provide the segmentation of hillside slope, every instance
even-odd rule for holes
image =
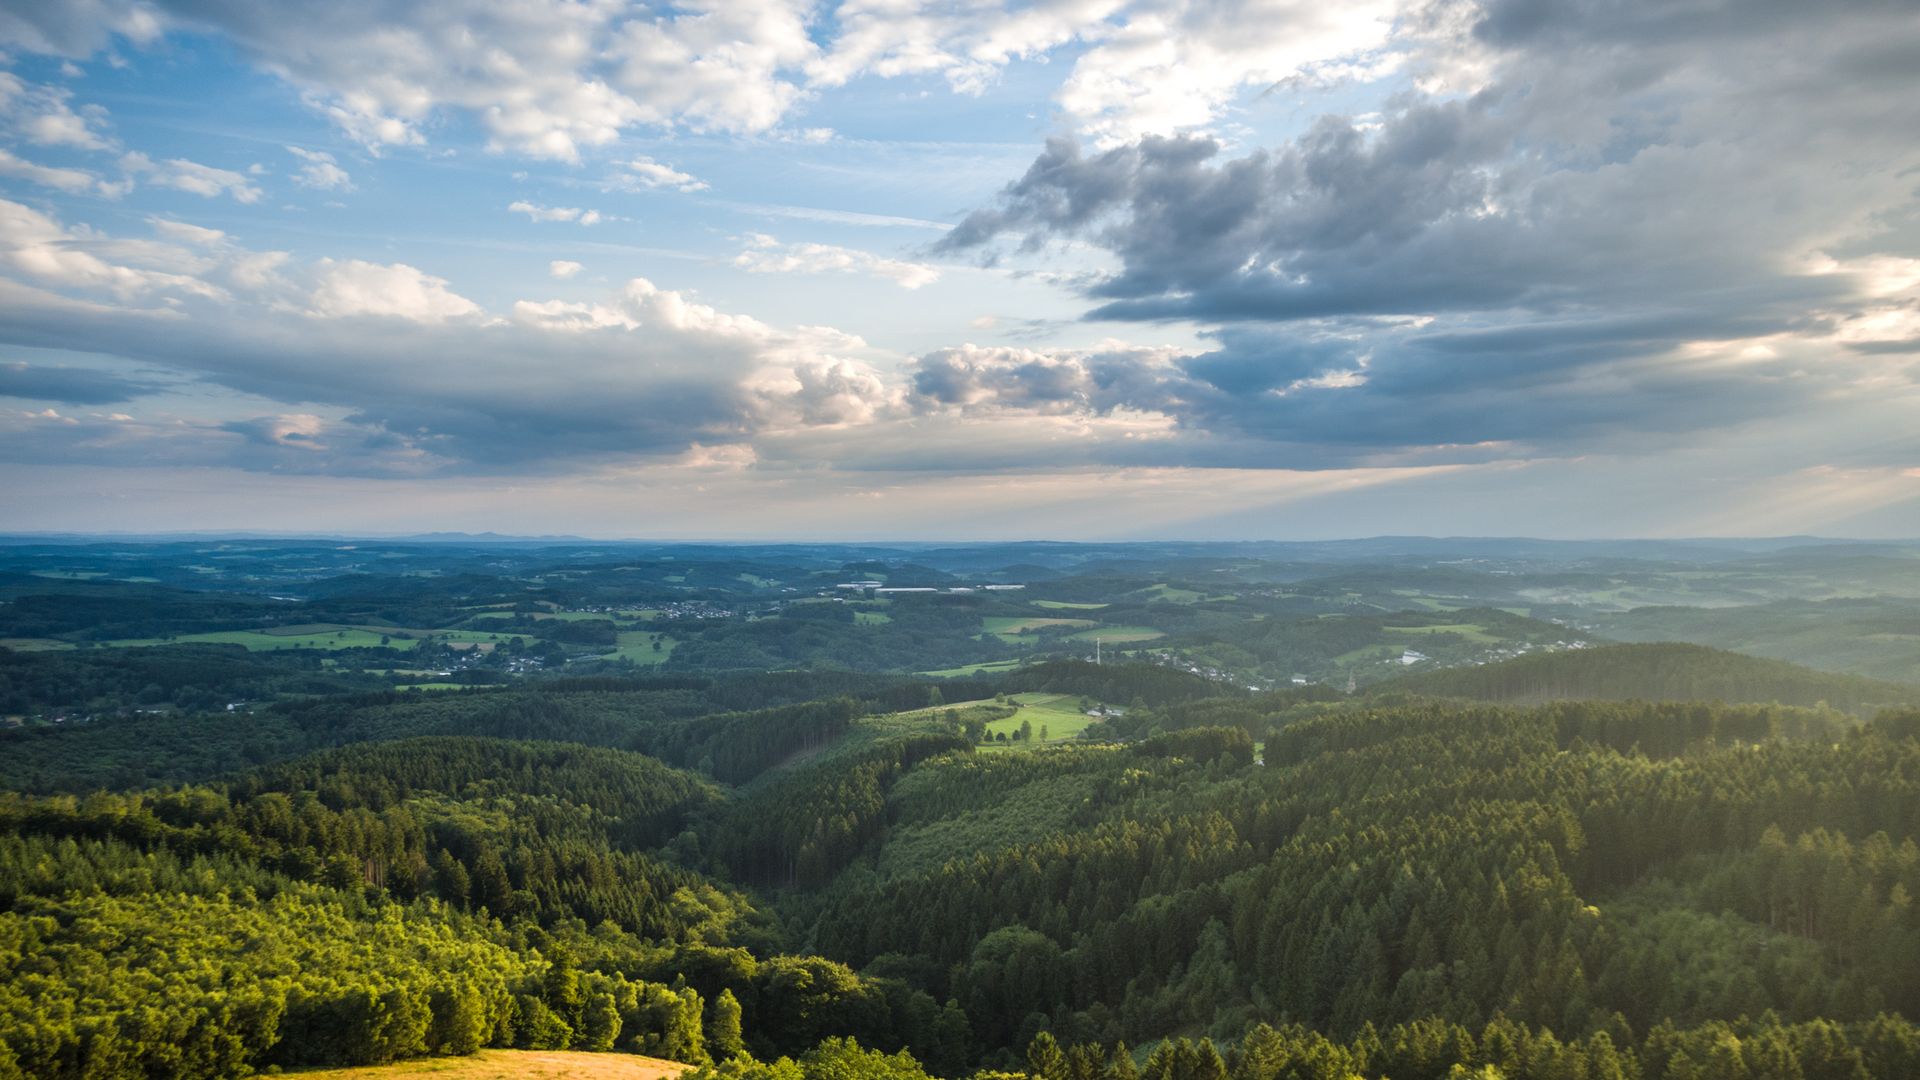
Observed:
[[[1622,645],[1530,655],[1484,666],[1450,669],[1405,677],[1380,684],[1375,690],[1516,704],[1579,699],[1619,700],[1765,702],[1804,706],[1822,703],[1853,712],[1870,712],[1880,707],[1920,702],[1920,687],[1816,670],[1783,661],[1758,658],[1683,642]]]

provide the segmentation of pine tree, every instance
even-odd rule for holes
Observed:
[[[745,1052],[741,1026],[741,1005],[731,989],[722,989],[709,1012],[707,1030],[707,1049],[715,1060],[725,1062]]]
[[[1041,1031],[1031,1041],[1026,1052],[1027,1074],[1037,1080],[1067,1080],[1067,1060],[1057,1042],[1049,1032]]]

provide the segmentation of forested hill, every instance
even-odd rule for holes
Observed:
[[[1483,666],[1441,670],[1404,677],[1377,685],[1376,691],[1519,704],[1581,699],[1613,700],[1767,702],[1804,706],[1822,704],[1863,714],[1888,706],[1920,703],[1920,687],[1816,670],[1783,661],[1758,658],[1697,645],[1658,643],[1618,645],[1529,655]]]
[[[1920,711],[1849,712],[1771,702],[1802,682],[1754,683],[1761,704],[1584,700],[1525,707],[1425,697],[1355,698],[1312,684],[1257,694],[1163,665],[1063,662],[946,682],[821,672],[689,678],[560,678],[458,694],[338,696],[219,716],[133,718],[7,737],[14,791],[0,794],[0,1078],[234,1077],[328,1063],[379,1063],[493,1047],[626,1051],[701,1065],[699,1080],[1845,1080],[1920,1076]],[[1693,649],[1677,670],[1630,664],[1634,648],[1566,654],[1618,677],[1666,671],[1673,693],[1740,683],[1729,660],[1802,679],[1798,669]],[[1024,717],[1086,735],[993,737]],[[149,779],[97,789],[139,758]]]

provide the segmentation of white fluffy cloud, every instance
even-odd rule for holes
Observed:
[[[547,207],[525,201],[515,201],[508,206],[509,212],[526,214],[531,222],[576,222],[584,226],[597,225],[602,219],[602,215],[596,210],[571,207]]]
[[[95,174],[81,169],[45,166],[28,161],[4,149],[0,149],[0,176],[21,180],[70,193],[97,191],[110,195],[118,192],[117,187],[104,183]]]
[[[443,470],[517,472],[582,458],[669,460],[696,444],[734,460],[752,456],[752,439],[798,428],[863,424],[900,408],[901,388],[867,363],[860,339],[821,328],[781,329],[636,278],[594,301],[525,299],[511,306],[509,317],[492,317],[445,279],[411,265],[347,259],[297,262],[280,253],[246,251],[220,230],[153,218],[154,239],[123,239],[63,224],[19,204],[0,202],[0,344],[47,344],[129,360],[277,403],[278,409],[246,420],[190,425],[160,444],[157,430],[86,421],[86,439],[44,444],[41,460],[104,461],[116,454],[161,463],[233,461],[249,467],[382,474]],[[99,402],[147,393],[144,383],[25,368],[11,380],[44,400]],[[299,457],[270,454],[257,462],[193,440],[228,446],[236,433],[258,446],[299,452]]]
[[[1294,77],[1375,67],[1400,0],[1328,4],[1305,0],[1040,0],[1015,7],[954,0],[708,0],[669,7],[569,0],[355,0],[347,6],[213,2],[89,0],[75,4],[29,5],[70,10],[0,14],[0,41],[38,52],[80,57],[107,46],[115,33],[143,45],[172,30],[222,33],[262,68],[284,78],[347,135],[371,148],[425,144],[437,113],[461,112],[477,119],[495,150],[573,163],[636,128],[753,134],[773,132],[818,91],[866,78],[939,75],[958,93],[982,93],[1010,63],[1082,47],[1057,101],[1076,127],[1102,141],[1208,125],[1242,93]],[[85,116],[46,121],[49,135],[93,139]],[[667,165],[655,186],[698,184]],[[800,139],[829,137],[828,128],[807,128]]]
[[[549,275],[555,279],[564,280],[570,279],[578,275],[584,268],[582,264],[576,261],[566,260],[554,260],[549,262],[548,269]]]
[[[182,191],[208,198],[215,198],[225,194],[244,204],[256,203],[262,196],[261,189],[253,185],[245,174],[206,165],[182,158],[176,158],[155,162],[143,153],[134,152],[124,155],[118,163],[128,175],[138,177],[148,184]]]
[[[147,6],[148,41],[163,27],[219,32],[237,43],[258,65],[288,80],[349,136],[372,148],[425,143],[428,124],[438,110],[461,110],[480,120],[494,149],[564,161],[578,161],[584,149],[610,145],[627,129],[641,124],[739,133],[773,128],[803,93],[791,76],[818,52],[806,33],[807,5],[779,0],[728,0],[655,11],[635,5],[564,0],[436,0],[359,0],[348,7],[225,2]],[[0,23],[0,38],[40,51],[83,54],[106,43],[104,34],[71,32],[44,18]]]
[[[70,231],[58,221],[22,204],[0,199],[0,265],[28,280],[56,287],[74,287],[105,292],[120,300],[128,300],[162,294],[213,297],[224,295],[220,288],[189,273],[180,273],[159,266],[190,264],[196,269],[205,268],[184,252],[171,252],[164,248],[124,246],[110,252],[120,256],[118,262],[103,256],[110,243],[91,231]]]
[[[622,178],[642,187],[653,189],[672,188],[682,192],[693,192],[707,189],[708,185],[692,175],[678,170],[667,164],[642,156],[625,163],[627,176]]]
[[[286,147],[289,153],[300,159],[303,163],[294,177],[295,183],[305,187],[321,190],[352,191],[353,186],[350,174],[339,166],[334,156],[328,152],[310,150],[290,145]]]
[[[863,274],[889,280],[905,289],[914,290],[938,280],[941,270],[931,265],[894,259],[855,249],[818,243],[799,243],[783,244],[773,237],[763,234],[752,234],[748,239],[748,247],[735,257],[733,264],[751,273],[794,273],[807,274],[840,273]]]
[[[1106,37],[1076,60],[1071,74],[1059,92],[1057,101],[1079,129],[1101,144],[1208,127],[1242,92],[1324,72],[1341,72],[1368,65],[1367,55],[1386,46],[1400,0],[1230,0],[1218,3],[1202,2],[1137,5]],[[1383,57],[1371,59],[1371,67],[1390,62]]]
[[[105,124],[106,112],[97,106],[84,107],[77,111],[70,105],[72,93],[62,88],[29,83],[9,72],[0,71],[0,114],[7,126],[29,141],[39,145],[72,147],[89,150],[107,150],[114,142],[100,130]]]
[[[116,34],[140,46],[155,41],[163,34],[168,19],[149,0],[62,0],[52,3],[21,3],[0,8],[0,41],[35,52],[80,59],[111,45]]]
[[[421,323],[440,323],[476,315],[481,311],[475,303],[449,290],[447,281],[405,264],[382,265],[359,260],[323,261],[318,284],[309,298],[307,312],[320,317],[347,317],[368,316],[398,318]]]

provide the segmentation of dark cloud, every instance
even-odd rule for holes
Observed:
[[[941,241],[948,252],[987,248],[1004,237],[1027,249],[1068,237],[1091,241],[1118,256],[1122,269],[1087,287],[1095,319],[1277,321],[1363,315],[1554,314],[1640,309],[1692,316],[1674,336],[1714,336],[1728,319],[1780,324],[1837,296],[1843,283],[1797,275],[1791,261],[1822,245],[1858,244],[1913,200],[1914,182],[1901,176],[1920,162],[1920,112],[1900,104],[1920,95],[1920,66],[1895,60],[1920,54],[1920,9],[1909,4],[1553,3],[1528,0],[1487,6],[1468,40],[1444,39],[1417,56],[1436,79],[1469,62],[1484,63],[1493,77],[1464,95],[1403,94],[1377,117],[1324,116],[1287,144],[1234,156],[1209,137],[1149,138],[1089,155],[1068,139],[1053,139],[1025,174]]]
[[[1215,333],[1224,347],[1218,350],[1186,358],[1180,364],[1186,374],[1232,399],[1285,388],[1296,382],[1358,368],[1365,346],[1351,338],[1313,339],[1289,332],[1239,327]]]
[[[1237,152],[1208,137],[1150,138],[1093,152],[1055,138],[1023,175],[941,241],[946,252],[1032,250],[1072,239],[1110,251],[1119,269],[1084,285],[1091,320],[1190,320],[1217,326],[1218,348],[1162,368],[1135,407],[1165,409],[1183,428],[1286,461],[1349,462],[1375,456],[1513,443],[1515,454],[1637,448],[1845,400],[1876,376],[1894,393],[1912,392],[1912,373],[1863,359],[1907,349],[1902,341],[1838,342],[1850,322],[1893,303],[1864,270],[1815,272],[1819,260],[1920,256],[1914,217],[1920,179],[1920,8],[1908,3],[1499,1],[1423,8],[1408,67],[1432,92],[1406,91],[1367,117],[1323,116],[1281,146]],[[1715,342],[1786,340],[1735,359],[1715,354]]]
[[[161,391],[161,385],[97,369],[36,365],[16,361],[0,363],[0,396],[77,405],[96,405],[117,403]]]

